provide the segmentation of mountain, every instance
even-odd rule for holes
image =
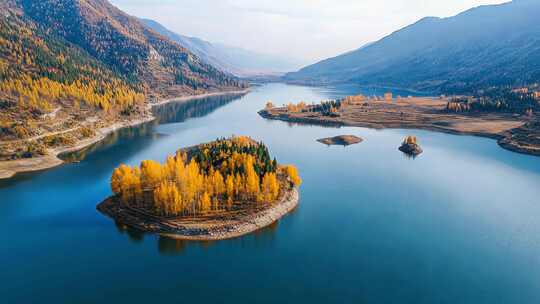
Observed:
[[[470,91],[480,87],[504,85],[516,85],[540,81],[540,25],[537,21],[540,10],[540,1],[532,0],[516,0],[505,4],[481,6],[448,18],[427,17],[363,48],[306,67],[297,72],[287,74],[284,78],[288,81],[304,83],[335,83],[352,82],[364,85],[372,85],[407,88],[427,91],[456,92]]]
[[[152,29],[166,37],[180,44],[198,56],[204,61],[223,70],[238,76],[252,76],[266,74],[280,74],[300,68],[300,64],[291,60],[270,55],[257,53],[252,51],[217,43],[212,43],[198,38],[181,35],[171,31],[159,23],[149,19],[140,19],[143,23]]]
[[[104,0],[0,0],[0,160],[24,157],[43,154],[46,149],[75,144],[84,138],[92,137],[101,128],[148,119],[147,103],[153,100],[220,90],[234,90],[244,88],[246,84],[230,74],[223,72],[200,59],[185,48],[143,25],[139,20],[124,13]]]
[[[130,79],[141,82],[155,96],[179,95],[192,93],[198,89],[209,90],[218,88],[238,85],[236,80],[201,60],[186,49],[144,26],[137,18],[131,17],[104,0],[22,0],[21,3],[25,13],[37,23],[72,43],[80,47],[99,60]]]

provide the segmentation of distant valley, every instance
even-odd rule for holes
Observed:
[[[181,35],[171,31],[162,25],[155,21],[147,19],[141,19],[142,22],[157,32],[185,47],[204,61],[222,70],[238,76],[246,77],[266,75],[277,75],[296,70],[302,65],[294,60],[266,54],[262,54],[241,48],[229,46],[222,44],[209,42],[198,38]]]

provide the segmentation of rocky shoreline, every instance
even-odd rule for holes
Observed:
[[[465,128],[458,128],[444,122],[439,123],[421,119],[414,121],[386,120],[380,117],[376,117],[349,119],[342,117],[312,116],[306,116],[293,114],[289,114],[279,111],[269,110],[262,110],[258,112],[260,116],[267,119],[278,120],[290,123],[316,125],[330,127],[362,127],[374,129],[418,129],[445,133],[459,135],[466,135],[483,137],[495,139],[500,147],[513,152],[530,155],[540,156],[540,145],[535,143],[528,144],[522,140],[517,140],[516,137],[524,134],[524,128],[527,124],[524,120],[519,127],[511,127],[502,131],[490,131],[468,130]],[[537,133],[527,135],[532,138],[536,134],[540,134],[540,130],[532,130]],[[485,122],[492,122],[496,124],[496,120],[492,120],[488,117]],[[429,112],[430,118],[437,115]],[[398,113],[391,113],[395,116],[399,116]],[[456,116],[447,115],[451,118],[455,118]],[[465,127],[467,123],[462,123]]]
[[[74,146],[60,147],[49,150],[49,154],[44,156],[25,159],[21,159],[5,161],[0,161],[0,179],[8,179],[13,177],[18,173],[41,171],[61,165],[65,162],[57,156],[65,153],[76,152],[101,141],[110,134],[120,129],[137,126],[155,120],[154,116],[150,114],[131,120],[120,121],[106,127],[96,130],[96,135],[79,142]],[[172,102],[186,102],[213,96],[236,95],[246,94],[250,89],[245,90],[216,92],[190,96],[185,96],[177,98],[168,99],[154,103],[147,104],[148,110],[154,107]]]
[[[159,217],[138,209],[124,207],[113,197],[108,198],[97,206],[97,210],[121,224],[145,232],[158,234],[166,237],[183,240],[196,240],[200,241],[217,240],[221,240],[239,237],[263,228],[272,224],[296,208],[299,202],[299,194],[297,189],[293,187],[282,196],[279,200],[268,207],[251,212],[238,213],[233,216],[219,216],[167,218]]]

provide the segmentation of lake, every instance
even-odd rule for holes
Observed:
[[[22,174],[11,180],[0,182],[0,234],[1,246],[0,292],[4,303],[89,303],[112,302],[143,303],[277,303],[540,303],[540,158],[506,151],[490,139],[413,130],[374,130],[362,128],[332,128],[296,125],[263,119],[256,113],[270,100],[279,105],[292,101],[314,102],[356,93],[383,94],[376,90],[364,90],[355,86],[323,88],[270,84],[252,88],[252,92],[242,97],[214,97],[183,104],[167,104],[155,110],[159,121],[115,133],[101,143],[66,158],[82,160],[39,173]],[[109,180],[112,170],[121,163],[134,165],[145,159],[163,160],[178,149],[232,134],[246,135],[265,142],[279,162],[296,164],[303,179],[299,208],[270,227],[237,239],[214,242],[183,242],[123,229],[95,210],[96,205],[111,194]],[[319,143],[316,139],[345,134],[358,135],[366,140],[358,145],[329,147]],[[405,135],[416,135],[425,153],[414,159],[406,157],[397,149]]]

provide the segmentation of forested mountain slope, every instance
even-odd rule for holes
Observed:
[[[139,20],[124,13],[105,0],[21,0],[25,13],[42,26],[50,30],[84,49],[91,55],[125,76],[132,81],[141,81],[151,93],[166,95],[188,93],[200,89],[206,90],[223,87],[234,87],[240,85],[236,79],[203,62],[197,57],[181,46],[143,25]]]
[[[1,0],[0,6],[0,159],[27,157],[46,153],[47,148],[72,144],[94,135],[94,130],[123,121],[139,120],[147,116],[147,103],[156,99],[201,93],[218,90],[232,90],[245,87],[238,79],[205,63],[184,48],[141,24],[136,18],[130,17],[103,0]]]

